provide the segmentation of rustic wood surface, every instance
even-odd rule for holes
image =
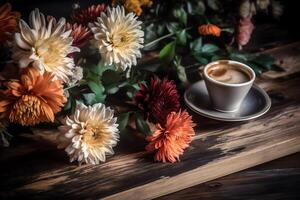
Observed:
[[[266,90],[272,99],[272,108],[267,114],[257,119],[246,122],[226,123],[207,119],[196,115],[192,112],[194,121],[198,124],[197,133],[187,151],[181,158],[181,162],[174,164],[164,164],[152,162],[152,156],[144,151],[145,141],[124,136],[116,151],[116,155],[103,164],[96,166],[89,165],[79,166],[69,163],[66,154],[62,151],[56,149],[54,139],[56,134],[56,130],[36,130],[34,135],[22,134],[10,148],[1,150],[0,155],[0,199],[4,199],[28,197],[32,199],[50,199],[62,197],[66,199],[93,199],[97,198],[116,199],[150,199],[171,193],[233,173],[263,163],[300,151],[300,90],[299,83],[300,77],[296,74],[274,79],[267,77],[256,82]]]
[[[157,198],[157,200],[183,200],[181,199],[190,200],[196,199],[215,200],[243,200],[247,199],[264,200],[300,200],[300,152],[292,155],[264,164],[236,173],[230,175],[222,178],[192,187],[172,194]]]

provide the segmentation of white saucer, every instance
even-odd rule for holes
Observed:
[[[217,120],[224,121],[243,121],[253,119],[258,117],[266,113],[270,109],[271,105],[271,101],[269,97],[265,91],[254,84],[243,101],[239,109],[235,112],[221,112],[216,110],[212,107],[206,87],[203,80],[193,84],[190,88],[185,91],[184,98],[186,105],[195,112],[203,116]]]

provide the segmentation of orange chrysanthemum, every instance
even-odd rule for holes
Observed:
[[[0,43],[2,43],[10,39],[13,33],[17,31],[17,22],[20,17],[20,13],[11,11],[11,6],[8,2],[0,7]]]
[[[96,5],[93,5],[85,9],[80,9],[76,11],[75,12],[71,17],[73,21],[73,22],[84,25],[84,26],[88,26],[88,23],[97,21],[97,17],[100,17],[101,13],[106,11],[106,5],[104,4],[100,4]]]
[[[204,24],[206,25],[202,25],[198,27],[198,30],[199,34],[206,35],[212,35],[218,37],[219,37],[221,33],[221,29],[217,26],[212,24]]]
[[[186,111],[180,112],[172,112],[168,115],[165,126],[161,126],[160,124],[156,124],[156,130],[153,135],[146,138],[150,143],[146,147],[146,151],[155,151],[156,153],[154,158],[156,161],[169,162],[173,163],[179,160],[179,156],[183,154],[184,150],[188,147],[190,142],[191,142],[192,138],[195,134],[193,127],[195,126],[190,115]]]
[[[45,72],[42,76],[38,70],[32,67],[27,67],[23,72],[19,80],[13,80],[8,83],[6,91],[1,91],[0,102],[0,111],[1,117],[7,118],[13,123],[18,123],[22,125],[34,125],[43,122],[54,122],[54,114],[60,111],[66,100],[61,82],[58,80],[53,80],[53,76],[50,72]]]

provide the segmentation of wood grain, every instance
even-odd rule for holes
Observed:
[[[283,72],[269,71],[263,74],[264,77],[271,78],[277,78],[286,76],[300,71],[300,42],[296,43],[294,43],[276,47],[269,50],[264,51],[264,52],[273,56],[277,59],[277,64],[282,67],[283,67],[284,71]]]
[[[292,155],[255,167],[215,180],[202,184],[155,199],[158,200],[179,200],[183,199],[188,200],[198,199],[213,200],[227,199],[242,200],[248,199],[263,200],[280,200],[284,199],[293,200],[298,200],[300,197],[300,152]]]
[[[149,199],[157,197],[208,181],[284,156],[300,151],[300,90],[299,83],[300,79],[296,75],[276,80],[264,79],[258,80],[258,84],[266,90],[272,99],[272,108],[267,114],[257,119],[246,122],[232,122],[228,123],[211,120],[199,116],[190,111],[193,116],[194,121],[198,124],[197,133],[187,151],[181,158],[181,162],[174,164],[167,164],[155,163],[151,154],[144,152],[145,141],[122,135],[120,143],[116,150],[116,155],[103,164],[95,166],[89,165],[80,166],[68,163],[68,158],[64,152],[56,149],[54,138],[57,130],[40,130],[33,135],[24,134],[19,136],[11,148],[2,149],[0,153],[0,199],[19,199],[23,197],[29,197],[33,199],[51,199],[55,198],[74,199],[93,199],[97,198],[114,199]]]

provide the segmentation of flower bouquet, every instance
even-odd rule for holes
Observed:
[[[260,0],[227,1],[211,0],[164,1],[156,0],[113,0],[110,5],[100,4],[82,8],[76,3],[68,20],[44,14],[37,8],[30,13],[28,20],[23,18],[19,12],[13,11],[10,4],[1,5],[0,10],[1,73],[0,120],[1,142],[2,146],[8,146],[11,135],[9,130],[10,124],[18,124],[22,126],[34,126],[52,123],[58,126],[57,145],[68,153],[71,162],[98,164],[105,161],[106,157],[114,154],[113,148],[119,143],[120,134],[130,134],[135,128],[148,143],[144,149],[154,153],[154,160],[162,162],[177,162],[195,135],[195,125],[191,116],[183,107],[180,98],[182,91],[190,84],[186,70],[194,67],[198,68],[212,61],[227,58],[246,63],[258,74],[270,69],[277,70],[274,59],[267,55],[250,54],[241,50],[249,41],[254,28],[253,19],[258,12],[271,14],[277,19],[282,13],[282,7],[278,1]]]

